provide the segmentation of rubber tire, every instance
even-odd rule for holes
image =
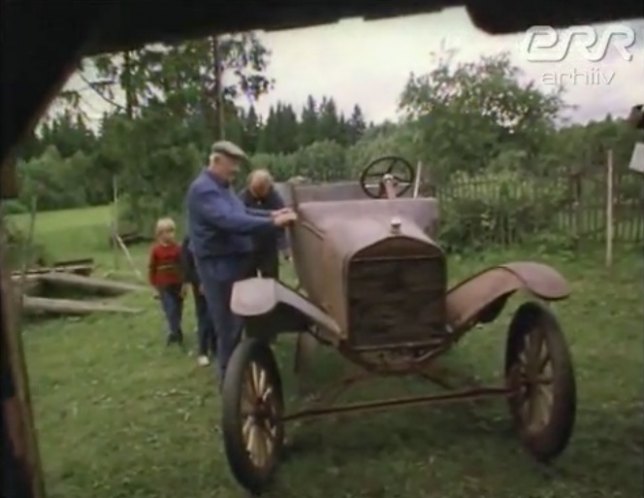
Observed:
[[[515,427],[524,446],[539,462],[547,462],[560,455],[567,446],[573,431],[576,412],[576,386],[573,365],[566,341],[556,316],[543,304],[536,302],[526,302],[517,309],[509,327],[507,340],[505,372],[508,382],[512,367],[518,359],[525,334],[530,331],[533,324],[541,322],[550,356],[553,378],[553,402],[549,421],[540,432],[529,433],[522,423],[518,410],[518,406],[515,399],[509,398],[510,410],[514,420]]]
[[[274,455],[270,464],[265,472],[259,472],[252,462],[244,444],[240,411],[241,388],[243,384],[245,373],[251,362],[255,362],[259,364],[266,370],[269,382],[273,387],[277,397],[279,416],[283,414],[283,396],[281,379],[275,358],[269,345],[263,341],[255,338],[246,338],[239,343],[229,361],[224,380],[222,392],[222,426],[225,451],[231,471],[236,480],[246,489],[254,495],[260,495],[267,487],[272,479],[281,455],[284,438],[284,430],[282,422],[277,424],[277,434]]]

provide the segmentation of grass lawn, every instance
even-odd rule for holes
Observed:
[[[503,401],[405,409],[377,414],[309,421],[287,432],[294,446],[280,468],[271,497],[294,498],[406,498],[435,497],[544,498],[641,497],[644,430],[642,322],[642,276],[644,269],[641,254],[624,250],[617,253],[613,270],[604,270],[600,254],[593,253],[576,260],[561,256],[534,258],[555,265],[568,277],[574,290],[571,299],[555,305],[573,353],[578,385],[578,415],[574,435],[566,452],[551,467],[538,465],[522,450],[510,427],[509,413]],[[29,324],[23,333],[40,444],[49,498],[117,498],[240,497],[244,495],[230,477],[222,449],[219,425],[220,403],[210,368],[198,368],[194,357],[163,346],[161,316],[150,294],[123,297],[126,303],[146,308],[141,315],[65,319]],[[88,243],[105,225],[99,210],[80,213],[52,213],[48,223],[39,221],[37,237],[56,246],[61,254],[68,248],[70,257],[94,255],[105,270],[111,263],[111,253],[103,246]],[[445,361],[484,378],[498,378],[502,368],[505,331],[517,300],[512,300],[501,317],[490,326],[473,331]],[[450,258],[451,281],[488,265],[508,259],[532,259],[528,249],[511,253],[487,253],[475,258]],[[292,341],[287,338],[276,347],[287,386],[292,383]],[[419,387],[409,379],[377,383],[377,394],[399,395]],[[342,364],[331,350],[321,349],[315,365],[328,377]],[[188,306],[184,321],[191,350],[194,346],[192,304]],[[135,251],[136,260],[144,267],[145,247]],[[297,402],[289,392],[286,404]]]
[[[100,206],[81,209],[72,209],[37,213],[34,230],[34,242],[45,246],[46,256],[54,260],[82,258],[105,250],[109,241],[109,228],[111,220],[110,206]],[[10,215],[10,222],[25,234],[29,232],[30,214]]]

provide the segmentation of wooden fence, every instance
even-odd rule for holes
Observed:
[[[536,234],[561,234],[577,241],[593,240],[597,241],[606,240],[607,222],[608,177],[605,168],[596,168],[590,171],[574,174],[560,173],[546,177],[504,177],[491,175],[454,179],[442,185],[429,186],[430,192],[437,196],[441,204],[443,226],[465,242],[479,238],[508,245],[525,239]],[[613,173],[612,201],[613,205],[613,238],[614,242],[639,243],[644,241],[644,177],[627,170]]]

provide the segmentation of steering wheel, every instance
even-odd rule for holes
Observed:
[[[394,180],[394,187],[396,190],[396,197],[400,197],[412,187],[414,176],[414,171],[410,163],[400,156],[383,156],[372,161],[362,172],[360,178],[360,185],[367,196],[374,198],[381,198],[384,191],[384,179],[385,175],[391,175]],[[377,180],[371,180],[377,178]]]

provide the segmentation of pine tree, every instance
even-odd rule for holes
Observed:
[[[363,114],[361,109],[358,104],[354,105],[352,114],[348,124],[349,124],[350,136],[350,143],[353,144],[359,140],[366,130],[366,126]]]
[[[294,152],[298,146],[297,138],[298,130],[298,124],[297,117],[290,103],[282,108],[281,134],[280,152],[287,153]]]
[[[318,130],[318,140],[333,140],[338,141],[341,135],[340,131],[336,105],[332,97],[328,99],[324,98],[321,105],[320,112],[320,116]]]
[[[265,124],[261,129],[259,136],[257,150],[263,153],[270,153],[274,152],[274,145],[276,141],[276,135],[275,131],[276,127],[276,112],[272,105],[269,109],[268,118],[267,116]]]
[[[244,120],[243,133],[243,137],[241,142],[244,149],[247,153],[253,154],[257,152],[260,129],[261,124],[253,105],[251,106]]]
[[[299,131],[297,141],[298,146],[303,147],[313,143],[317,138],[318,116],[315,99],[310,94],[307,99],[307,102],[301,113],[301,120],[299,126]]]

